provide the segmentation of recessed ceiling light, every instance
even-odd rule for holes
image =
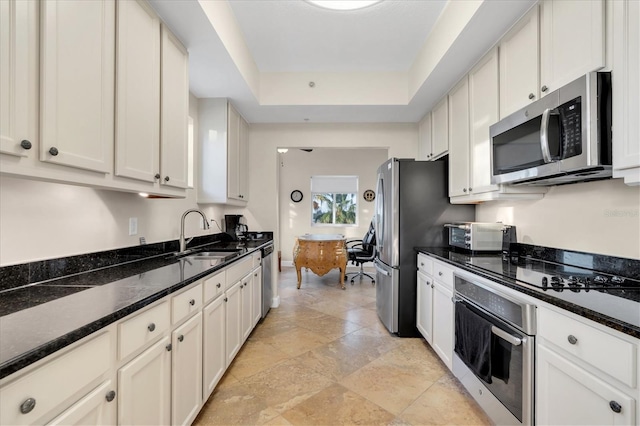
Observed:
[[[288,149],[286,148],[279,148],[278,147],[277,152],[283,154],[288,152]]]
[[[324,8],[334,10],[339,10],[343,11],[360,9],[368,7],[377,3],[379,3],[383,0],[305,0],[314,5]]]

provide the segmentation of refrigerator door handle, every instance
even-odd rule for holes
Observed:
[[[377,262],[374,262],[375,269],[380,273],[386,276],[390,276],[392,274],[386,270],[381,268],[378,264]]]

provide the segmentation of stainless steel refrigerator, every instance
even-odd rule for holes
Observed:
[[[376,196],[376,208],[374,223],[376,233],[377,251],[375,266],[377,271],[376,286],[376,302],[378,315],[389,331],[407,337],[419,335],[416,326],[417,253],[414,247],[443,247],[448,245],[445,236],[444,223],[475,220],[475,207],[471,205],[453,205],[449,203],[448,192],[448,163],[446,159],[438,161],[416,161],[412,159],[399,159],[393,158],[379,166]]]

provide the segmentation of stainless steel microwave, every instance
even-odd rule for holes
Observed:
[[[505,184],[547,186],[602,179],[611,177],[612,152],[611,133],[611,72],[592,72],[549,94],[490,126],[492,184]]]

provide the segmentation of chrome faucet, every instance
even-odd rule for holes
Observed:
[[[181,221],[181,227],[179,241],[179,253],[184,253],[186,250],[186,246],[193,238],[193,237],[186,241],[185,242],[184,229],[185,219],[188,214],[193,212],[197,213],[201,215],[204,221],[204,228],[209,230],[209,226],[208,219],[202,211],[195,209],[189,209],[182,214]]]

